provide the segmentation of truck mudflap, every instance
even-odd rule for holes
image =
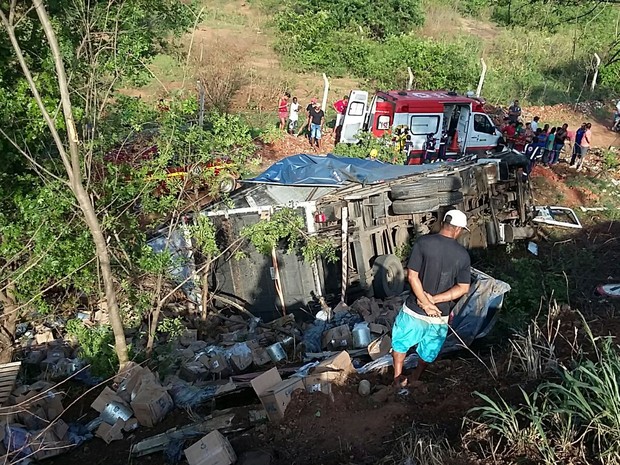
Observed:
[[[567,207],[555,206],[535,206],[536,215],[531,221],[538,223],[561,227],[577,229],[582,229],[582,226],[574,210]]]

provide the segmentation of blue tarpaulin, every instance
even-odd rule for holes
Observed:
[[[394,165],[376,160],[342,157],[331,154],[324,156],[300,154],[290,156],[275,163],[259,176],[244,182],[265,183],[271,183],[287,185],[312,186],[336,186],[351,182],[366,184],[375,184],[409,175],[436,171],[450,163],[446,162],[421,165]]]

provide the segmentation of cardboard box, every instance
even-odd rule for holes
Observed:
[[[55,435],[59,440],[64,440],[66,435],[67,435],[69,428],[69,426],[63,420],[59,419],[53,423],[53,424],[52,428]]]
[[[219,374],[223,372],[228,369],[228,363],[225,357],[221,354],[214,354],[210,356],[205,355],[200,357],[199,361],[208,368],[211,373]]]
[[[94,401],[91,405],[91,407],[100,413],[112,402],[116,402],[128,408],[130,406],[120,397],[113,390],[106,386],[104,389]]]
[[[125,422],[119,418],[114,425],[110,425],[104,422],[100,425],[96,432],[96,436],[101,438],[108,444],[116,440],[123,440],[123,434],[122,432]]]
[[[330,375],[336,372],[327,372],[325,373],[321,373],[313,374],[309,375],[303,379],[305,388],[307,392],[313,393],[318,392],[325,394],[331,393],[331,384]]]
[[[346,380],[350,374],[354,373],[355,369],[352,364],[350,356],[345,350],[335,355],[324,360],[312,370],[310,374],[313,375],[322,374],[324,381],[340,384]]]
[[[322,348],[330,350],[341,350],[352,346],[352,335],[350,331],[349,326],[345,324],[325,331],[322,338]]]
[[[389,353],[392,345],[392,341],[390,337],[386,334],[376,339],[369,344],[368,348],[368,352],[372,360],[375,360]]]
[[[372,334],[381,335],[385,334],[389,331],[387,327],[383,325],[375,323],[370,323],[369,326],[370,331]]]
[[[232,354],[230,358],[230,363],[233,369],[237,373],[241,373],[248,369],[251,365],[253,361],[253,353],[249,350],[243,353]]]
[[[38,460],[42,460],[63,454],[75,446],[69,441],[59,441],[52,430],[47,430],[46,432],[33,433],[33,439],[29,445],[33,452],[31,458]]]
[[[246,342],[248,346],[252,352],[252,360],[255,366],[263,366],[271,362],[271,359],[265,348],[260,346],[258,342],[254,340]]]
[[[140,425],[150,427],[154,426],[162,420],[173,408],[173,401],[165,388],[157,384],[144,385],[144,383],[131,403],[131,407]]]
[[[214,430],[188,448],[184,450],[184,453],[189,465],[232,465],[237,461],[237,457],[232,447],[227,439],[219,431]]]
[[[251,384],[257,394],[271,421],[277,421],[283,418],[286,409],[291,399],[292,393],[296,390],[305,388],[304,383],[302,378],[292,378],[282,381],[276,367],[266,372],[251,381]]]
[[[181,335],[179,340],[180,344],[187,347],[188,346],[197,341],[197,329],[186,329],[182,335]]]
[[[182,364],[179,374],[179,377],[185,381],[192,382],[203,379],[206,379],[209,372],[207,368],[199,361],[190,361]]]

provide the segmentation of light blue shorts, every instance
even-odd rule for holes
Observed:
[[[321,126],[318,124],[311,123],[311,138],[316,139],[321,139],[322,136],[321,131]]]
[[[405,353],[412,347],[417,345],[416,351],[421,359],[428,363],[432,363],[438,356],[444,344],[448,331],[448,325],[444,323],[431,323],[407,314],[401,309],[395,321],[392,331],[392,347],[395,352]]]

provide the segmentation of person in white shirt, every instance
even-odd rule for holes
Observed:
[[[531,123],[531,128],[535,133],[538,128],[538,123],[540,118],[539,116],[535,116],[533,119],[533,121]]]
[[[297,97],[293,97],[292,102],[290,105],[289,114],[289,119],[288,130],[289,134],[294,135],[297,127],[299,116],[299,105]]]

